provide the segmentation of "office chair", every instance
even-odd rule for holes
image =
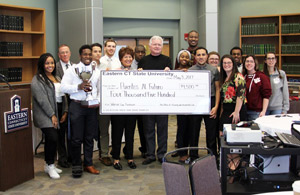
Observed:
[[[190,185],[189,176],[185,167],[182,165],[169,162],[163,162],[162,166],[164,178],[165,187],[167,195],[189,195],[191,194],[191,190]]]
[[[207,155],[207,156],[200,158],[199,158],[192,162],[190,166],[189,173],[193,194],[198,195],[220,195],[222,194],[221,189],[220,177],[216,164],[216,160],[214,155]]]
[[[221,194],[221,189],[218,172],[215,159],[211,150],[207,148],[191,147],[185,147],[166,153],[163,158],[163,162],[162,166],[164,178],[166,193],[168,195],[187,195],[194,194],[192,195],[205,194],[212,194],[216,195]],[[169,161],[167,157],[172,154],[184,150],[206,150],[210,153],[202,158],[198,158],[189,165],[181,164],[183,163]],[[198,185],[205,185],[206,189],[202,189],[201,186],[199,187]],[[200,176],[199,179],[193,177],[195,176]],[[207,177],[207,174],[211,174],[211,176]],[[218,188],[216,189],[211,189],[211,187]],[[213,184],[205,184],[210,182]],[[204,190],[202,192],[197,190]],[[214,181],[212,182],[212,178]]]

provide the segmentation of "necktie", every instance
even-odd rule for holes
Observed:
[[[112,66],[111,68],[111,63],[112,59],[110,58],[108,58],[108,62],[107,69],[110,70],[111,70]]]
[[[70,64],[66,64],[66,69],[68,69],[69,65]]]

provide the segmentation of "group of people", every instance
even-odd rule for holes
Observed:
[[[100,70],[116,70],[120,69],[129,70],[135,70],[139,68],[141,59],[145,56],[146,51],[144,45],[138,45],[134,50],[129,47],[120,49],[119,54],[119,60],[114,56],[116,49],[116,42],[112,39],[108,39],[104,45],[105,54],[102,58],[102,45],[98,43],[90,45],[83,45],[79,50],[80,61],[77,65],[69,61],[71,55],[70,48],[66,45],[61,45],[58,52],[59,60],[57,64],[54,58],[49,52],[41,55],[38,61],[38,70],[32,81],[33,116],[35,126],[40,128],[45,136],[45,159],[46,163],[44,168],[51,178],[56,179],[60,178],[59,173],[63,172],[54,165],[54,158],[58,150],[58,165],[64,168],[68,168],[72,164],[72,174],[74,178],[81,177],[83,170],[93,174],[98,174],[101,172],[93,166],[92,158],[93,154],[94,140],[98,140],[99,154],[99,159],[105,166],[112,166],[118,170],[122,170],[122,166],[120,162],[121,143],[124,130],[126,146],[122,150],[128,162],[128,166],[133,170],[137,167],[133,159],[133,144],[135,127],[137,122],[139,130],[141,145],[139,149],[146,160],[143,164],[149,163],[149,158],[145,158],[148,153],[150,157],[151,152],[146,150],[149,148],[155,153],[155,139],[147,137],[144,128],[152,128],[152,123],[157,123],[156,119],[145,123],[144,116],[114,115],[100,115],[98,105],[90,106],[83,105],[82,102],[86,100],[87,93],[91,94],[92,99],[100,101],[99,87],[100,81]],[[155,36],[150,39],[150,48],[152,55],[160,58],[157,60],[161,62],[162,67],[167,60],[168,71],[171,67],[171,61],[168,57],[161,54],[163,43],[162,37]],[[159,153],[160,161],[167,150],[167,139],[161,139],[159,145],[163,144]],[[112,139],[112,149],[109,154],[109,127],[111,123],[112,129],[111,137]],[[92,77],[87,80],[82,78],[82,72],[92,72]],[[166,138],[167,132],[167,116],[164,116],[164,134],[162,137]],[[148,64],[153,64],[149,60],[144,61],[144,69],[151,69]],[[83,144],[84,161],[81,160],[81,145]],[[67,147],[65,144],[66,134],[68,136]],[[110,153],[113,158],[113,162],[109,155]]]
[[[149,164],[157,160],[161,162],[164,155],[167,151],[168,129],[168,115],[103,115],[99,113],[99,105],[101,106],[99,90],[100,84],[100,70],[123,70],[127,71],[136,70],[158,70],[171,71],[173,66],[170,58],[162,54],[163,40],[160,36],[153,36],[149,41],[150,54],[145,56],[146,51],[143,45],[136,46],[134,51],[131,47],[124,47],[119,50],[119,59],[114,57],[117,43],[112,39],[106,40],[104,44],[104,56],[102,56],[102,45],[98,43],[90,45],[83,45],[79,50],[80,62],[76,64],[70,62],[70,48],[66,45],[60,45],[58,53],[60,62],[56,63],[54,57],[49,53],[42,54],[38,62],[38,70],[32,81],[33,113],[34,125],[42,130],[45,136],[45,171],[51,178],[56,179],[60,178],[59,173],[63,172],[54,165],[55,154],[58,150],[58,165],[65,168],[72,166],[72,174],[74,178],[82,177],[83,170],[96,175],[101,172],[94,167],[92,159],[94,140],[98,140],[99,159],[104,165],[113,167],[118,170],[124,169],[120,162],[121,145],[123,133],[125,134],[125,145],[122,150],[128,165],[132,170],[137,167],[133,158],[134,132],[137,123],[141,145],[139,149],[144,159],[143,165]],[[211,72],[211,109],[208,115],[177,115],[177,130],[176,141],[178,147],[198,146],[202,118],[205,122],[207,147],[217,156],[219,144],[218,137],[222,136],[223,124],[255,119],[268,114],[286,113],[289,108],[287,81],[285,73],[278,69],[276,55],[275,53],[267,53],[265,59],[264,72],[259,71],[256,57],[252,55],[247,55],[242,62],[242,51],[239,47],[235,47],[230,51],[230,55],[224,55],[220,60],[220,55],[214,51],[209,53],[205,47],[198,47],[199,33],[193,30],[188,35],[188,48],[178,52],[175,64],[175,69],[184,71],[193,70],[207,70]],[[182,151],[178,153],[180,162],[184,162],[188,159],[193,160],[198,158],[198,151]],[[87,93],[100,104],[88,106],[82,103],[86,100]],[[81,72],[93,72],[92,77],[88,80],[81,78]],[[112,148],[109,153],[109,127],[111,123],[111,130]],[[83,163],[81,157],[82,144],[84,157]],[[66,135],[68,136],[67,148],[65,144]],[[113,160],[108,156],[112,155]]]

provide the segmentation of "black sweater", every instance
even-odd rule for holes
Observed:
[[[168,68],[172,69],[172,66],[170,58],[162,54],[158,56],[153,56],[150,54],[141,59],[138,65],[138,68],[142,68],[144,70],[163,70],[167,67],[170,67]]]

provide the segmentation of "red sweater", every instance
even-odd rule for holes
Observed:
[[[246,75],[245,80],[246,78],[246,85],[247,93],[246,91],[247,105],[247,109],[253,111],[260,112],[262,111],[263,101],[264,98],[269,99],[272,93],[271,85],[270,82],[269,77],[264,74],[263,72],[257,71],[254,75],[254,79],[252,76]]]

